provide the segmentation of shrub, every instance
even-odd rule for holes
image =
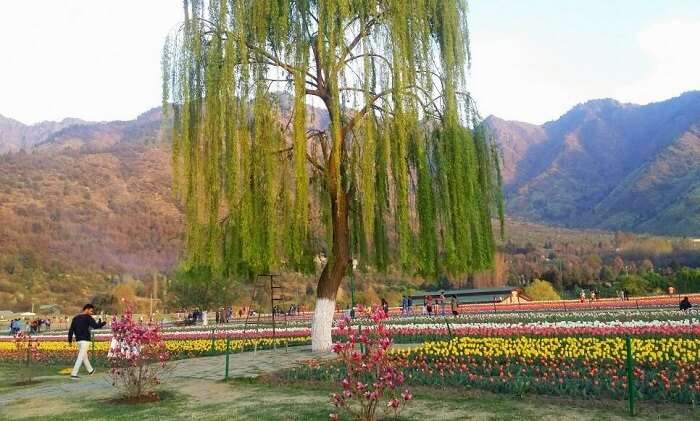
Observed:
[[[111,369],[110,373],[113,385],[119,389],[124,398],[134,400],[157,397],[153,389],[160,383],[161,374],[165,370],[169,355],[158,326],[154,324],[142,324],[134,321],[131,311],[127,310],[125,314],[118,320],[112,323],[113,337],[108,356]]]
[[[400,368],[396,366],[393,359],[388,355],[388,350],[392,343],[389,333],[382,322],[388,317],[379,306],[370,311],[360,306],[358,314],[370,317],[373,323],[362,330],[352,327],[348,318],[339,322],[340,336],[347,339],[333,344],[333,351],[339,355],[345,368],[345,376],[341,381],[342,392],[331,394],[331,403],[338,408],[342,408],[357,419],[364,421],[376,420],[377,408],[381,406],[386,414],[393,412],[394,417],[412,397],[410,390],[399,391],[404,381],[404,376]],[[333,413],[330,418],[338,420],[338,414]]]
[[[530,298],[534,300],[541,301],[547,301],[560,300],[561,298],[557,292],[553,287],[551,283],[543,280],[539,280],[535,279],[531,284],[526,287],[524,291],[526,295]]]

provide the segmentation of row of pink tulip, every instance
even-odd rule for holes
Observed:
[[[419,324],[387,325],[387,329],[395,336],[433,337],[438,336],[505,336],[523,335],[544,336],[610,336],[629,335],[638,336],[653,335],[668,336],[691,335],[700,335],[700,323],[651,323],[639,322],[622,324],[578,325],[566,323],[542,325],[538,324],[498,324],[494,323],[472,324],[453,324],[449,325],[445,323]],[[310,335],[310,329],[303,327],[285,330],[280,328],[273,334],[272,330],[268,329],[256,331],[252,330],[207,330],[180,332],[162,332],[163,339],[168,340],[207,339],[216,338],[249,339],[279,337],[301,337]],[[62,335],[42,335],[41,341],[62,341],[67,339]],[[106,341],[111,339],[111,334],[95,334],[95,341]],[[11,341],[12,337],[0,337],[0,341]],[[339,334],[338,330],[334,328],[334,334]]]

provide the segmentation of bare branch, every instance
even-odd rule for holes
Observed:
[[[385,96],[394,91],[394,88],[389,88],[371,97],[361,110],[354,114],[352,118],[342,129],[342,133],[343,139],[347,133],[351,131],[354,127],[367,113],[372,107],[377,100]]]
[[[316,169],[322,173],[325,173],[325,168],[321,165],[307,152],[306,157],[308,162],[312,164]]]
[[[378,22],[379,16],[369,19],[365,26],[362,28],[360,30],[353,40],[345,48],[341,54],[338,63],[338,67],[343,66],[345,63],[346,58],[354,49],[357,45],[364,37],[368,36],[372,27]]]
[[[374,58],[378,58],[384,61],[389,68],[391,69],[393,68],[392,64],[387,58],[380,54],[374,53],[364,53],[356,55],[351,55],[350,57],[346,59],[344,64],[347,64],[352,61],[359,58],[366,57]]]

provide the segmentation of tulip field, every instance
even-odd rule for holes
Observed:
[[[455,317],[393,316],[384,322],[395,345],[391,350],[391,358],[403,372],[408,384],[455,388],[473,388],[521,395],[526,393],[619,399],[627,398],[629,381],[625,367],[625,337],[631,337],[635,394],[638,399],[684,403],[698,403],[700,396],[700,320],[696,315],[669,309],[603,309],[594,311],[467,313]],[[214,326],[162,327],[162,337],[173,358],[178,359],[225,353],[227,348],[230,353],[310,344],[310,321],[300,319],[273,333],[269,327],[246,328],[240,323]],[[75,348],[67,343],[63,331],[33,336],[43,362],[68,363],[74,358]],[[306,365],[282,372],[281,376],[290,381],[299,380],[336,381],[343,376],[342,366],[332,361]],[[96,332],[92,353],[94,359],[104,361],[111,336],[108,329]],[[11,337],[0,337],[0,362],[24,358]],[[351,323],[357,330],[370,324],[369,319],[357,319]],[[335,327],[334,338],[342,341],[342,331]]]
[[[700,320],[691,315],[679,312],[659,311],[646,314],[618,314],[618,319],[613,318],[614,313],[599,314],[598,320],[572,320],[573,314],[551,315],[536,314],[499,316],[481,316],[476,320],[458,318],[438,323],[439,319],[389,320],[386,327],[393,332],[394,341],[415,344],[392,349],[394,364],[401,368],[408,384],[443,388],[475,388],[494,392],[521,395],[529,393],[587,398],[628,399],[630,384],[626,369],[626,337],[630,337],[632,362],[632,385],[635,398],[649,401],[698,404],[700,396]],[[281,374],[288,381],[308,380],[335,382],[347,376],[342,365],[330,362],[293,368]]]

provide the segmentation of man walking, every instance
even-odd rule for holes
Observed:
[[[94,371],[89,361],[87,353],[90,346],[91,340],[90,328],[99,329],[107,323],[102,321],[96,322],[93,318],[94,306],[91,304],[86,304],[83,308],[82,313],[75,316],[72,320],[68,334],[68,341],[71,345],[74,335],[78,346],[78,355],[73,369],[71,373],[71,379],[79,379],[78,373],[81,365],[84,364],[89,375],[93,375]]]

